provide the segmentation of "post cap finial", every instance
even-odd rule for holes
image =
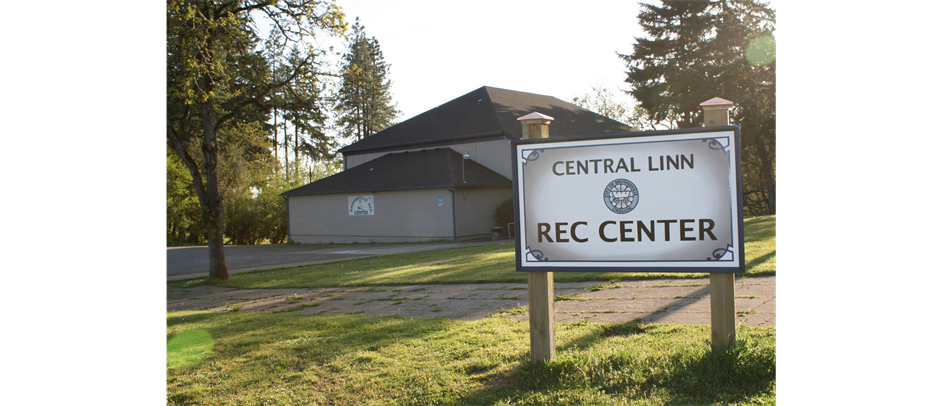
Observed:
[[[533,120],[537,120],[542,121],[547,120],[551,121],[555,119],[550,116],[537,112],[533,112],[527,115],[517,118],[518,121]]]
[[[731,101],[723,99],[719,97],[715,97],[703,102],[698,105],[705,108],[708,107],[731,107],[734,103]]]

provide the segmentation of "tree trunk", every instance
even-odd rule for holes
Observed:
[[[206,184],[206,196],[205,200],[206,204],[202,205],[204,218],[208,227],[207,234],[210,256],[209,278],[224,280],[229,278],[223,250],[223,237],[225,229],[225,217],[219,185],[217,168],[218,164],[218,148],[216,144],[216,136],[212,111],[212,107],[208,104],[201,104],[200,109],[200,116],[203,133],[202,149],[204,160],[204,173]]]
[[[289,145],[288,134],[286,125],[287,119],[283,119],[283,128],[285,145],[285,161],[286,181],[290,182],[290,177],[289,162],[288,151]]]
[[[224,280],[228,279],[228,272],[225,260],[224,248],[224,234],[216,227],[211,227],[207,232],[207,237],[209,250],[210,270],[209,278],[213,279]]]
[[[174,149],[181,158],[191,173],[193,183],[200,205],[202,217],[209,243],[210,259],[209,278],[214,279],[228,279],[228,273],[222,248],[222,238],[225,228],[225,219],[219,187],[217,168],[218,160],[218,149],[216,145],[216,137],[211,108],[207,103],[198,107],[203,136],[201,150],[204,159],[202,175],[196,162],[189,154],[169,122],[167,126],[168,136],[172,142]],[[189,242],[199,244],[200,226],[193,224],[186,230],[182,230],[185,239]],[[203,180],[205,175],[205,185]]]

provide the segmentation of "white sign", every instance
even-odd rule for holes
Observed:
[[[633,133],[627,136],[569,141],[548,139],[514,142],[518,241],[517,269],[523,271],[608,271],[641,272],[659,271],[744,272],[739,157],[739,127],[706,131],[700,129],[663,132]]]
[[[348,207],[349,215],[352,216],[374,215],[374,195],[367,195],[365,196],[348,196]]]

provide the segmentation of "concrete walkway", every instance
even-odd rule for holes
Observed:
[[[272,312],[290,312],[327,315],[356,314],[375,316],[398,316],[412,318],[433,318],[442,317],[459,320],[476,320],[490,316],[507,317],[517,320],[527,320],[527,285],[523,283],[469,284],[316,288],[308,289],[240,289],[206,286],[190,288],[168,287],[167,310],[190,310]],[[610,283],[604,282],[556,283],[556,322],[590,321],[619,323],[640,320],[647,323],[710,324],[709,279],[666,279]],[[775,326],[775,277],[735,278],[735,300],[738,323],[750,326]]]

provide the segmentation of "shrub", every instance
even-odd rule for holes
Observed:
[[[513,199],[506,200],[496,207],[494,218],[495,224],[502,227],[506,227],[509,223],[514,222],[514,210]],[[503,230],[506,232],[508,230]]]

